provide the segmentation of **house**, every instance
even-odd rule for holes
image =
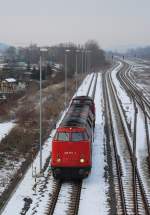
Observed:
[[[12,78],[8,78],[6,79],[1,81],[0,84],[0,91],[3,93],[14,93],[16,90],[17,83],[16,79]]]

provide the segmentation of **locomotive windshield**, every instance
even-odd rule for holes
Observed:
[[[65,132],[57,132],[55,136],[55,140],[64,141],[69,141],[69,133]]]
[[[71,135],[71,141],[75,142],[78,141],[88,140],[88,136],[87,136],[86,132],[72,132]]]
[[[92,105],[92,102],[89,100],[73,100],[73,102],[71,103],[76,104],[82,104],[83,103],[88,105]]]
[[[80,104],[82,102],[79,100],[73,100],[73,104]]]
[[[57,132],[54,138],[55,140],[62,141],[67,141],[76,142],[81,141],[88,140],[88,136],[86,132],[69,132],[71,133],[67,132]]]

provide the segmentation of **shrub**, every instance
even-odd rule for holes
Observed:
[[[0,146],[0,150],[3,151],[12,151],[16,150],[24,154],[24,153],[28,152],[28,151],[31,147],[34,140],[34,134],[30,131],[25,130],[23,127],[16,126],[16,127],[12,129],[10,133],[5,137],[2,140]]]

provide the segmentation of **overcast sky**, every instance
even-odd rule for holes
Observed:
[[[31,42],[40,45],[50,45],[68,41],[82,44],[89,39],[96,39],[102,48],[116,48],[120,46],[139,45],[139,46],[150,45],[150,0],[0,0],[0,42],[3,42],[15,45],[29,45]]]

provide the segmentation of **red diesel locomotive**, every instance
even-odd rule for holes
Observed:
[[[92,163],[92,144],[95,122],[95,107],[92,98],[85,96],[78,96],[73,99],[69,108],[65,116],[57,130],[52,142],[52,152],[51,167],[53,174],[54,178],[60,178],[58,179],[69,178],[83,178],[89,175],[91,169]]]

